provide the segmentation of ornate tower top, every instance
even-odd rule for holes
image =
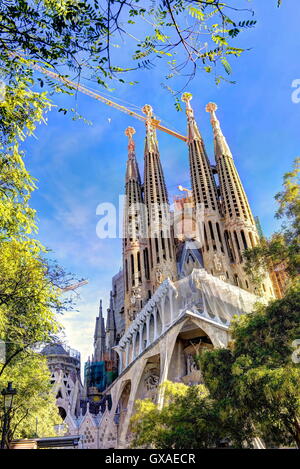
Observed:
[[[211,123],[212,125],[215,138],[215,154],[216,158],[219,158],[225,155],[231,157],[232,157],[232,155],[226,140],[222,132],[218,118],[216,116],[215,112],[218,108],[217,104],[211,102],[206,105],[206,112],[210,113],[211,115]]]
[[[149,105],[147,104],[143,106],[142,111],[147,117],[147,119],[145,122],[146,128],[146,132],[145,151],[147,151],[150,153],[158,153],[158,144],[156,134],[156,130],[154,126],[153,125],[153,108]]]
[[[152,117],[153,115],[153,108],[151,107],[152,106],[147,104],[143,106],[142,111],[147,117]]]
[[[146,128],[145,146],[144,155],[145,159],[144,174],[144,181],[145,199],[146,205],[153,203],[159,204],[168,203],[168,198],[162,169],[161,165],[155,126],[154,123],[159,122],[153,118],[153,108],[147,104],[142,108],[143,113],[148,117],[145,122]]]
[[[215,112],[218,108],[217,104],[212,102],[209,102],[206,106],[206,112],[210,112],[211,113]]]
[[[140,175],[138,165],[135,156],[135,143],[133,139],[133,135],[134,135],[136,131],[133,127],[127,127],[124,133],[128,138],[128,158],[127,162],[126,181],[127,182],[130,180],[136,180],[139,184],[140,182]]]
[[[184,92],[186,93],[183,93],[181,100],[186,103],[187,108],[191,108],[190,103],[191,98],[192,100],[192,94],[188,92]]]
[[[124,134],[130,138],[128,139],[132,139],[133,136],[136,132],[134,128],[130,126],[128,127],[127,127],[124,133],[126,133]]]
[[[186,103],[186,113],[188,121],[188,143],[189,143],[193,140],[202,140],[201,136],[194,117],[194,113],[192,108],[190,104],[190,102],[192,98],[192,94],[187,92],[185,92],[182,96],[181,100]]]
[[[133,136],[136,132],[134,128],[129,126],[130,127],[127,127],[124,133],[128,138],[128,148],[129,154],[132,153],[134,153],[135,149],[135,144],[133,138]]]

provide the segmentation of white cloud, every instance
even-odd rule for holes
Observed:
[[[81,369],[84,370],[84,364],[93,352],[93,340],[95,324],[95,319],[99,313],[99,301],[101,297],[103,300],[103,309],[104,317],[106,317],[107,299],[107,293],[105,289],[96,288],[94,285],[88,285],[80,288],[80,297],[76,302],[76,310],[67,311],[63,315],[59,315],[58,319],[64,328],[63,336],[66,342],[71,347],[81,352]]]

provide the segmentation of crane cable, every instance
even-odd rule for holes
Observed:
[[[91,90],[84,86],[58,74],[58,73],[51,71],[35,63],[29,65],[29,66],[43,74],[63,83],[69,87],[77,90],[99,101],[131,116],[141,121],[146,123],[148,121],[148,117],[142,115],[133,110],[128,109],[127,107],[117,103],[103,96],[96,92]],[[160,130],[185,142],[187,142],[187,137],[182,135],[179,133],[168,128],[161,124],[161,121],[155,118],[151,118],[151,124],[156,128]],[[20,54],[10,54],[16,57],[16,56]],[[134,105],[136,108],[138,107]],[[22,56],[19,57],[23,58]]]

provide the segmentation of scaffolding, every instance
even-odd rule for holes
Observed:
[[[117,377],[117,370],[111,366],[110,362],[105,361],[101,361],[93,362],[94,361],[85,363],[85,369],[84,373],[85,377],[85,383],[87,390],[94,388],[100,395]]]

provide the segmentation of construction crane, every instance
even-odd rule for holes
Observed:
[[[137,119],[146,123],[149,118],[131,110],[126,107],[119,104],[87,88],[80,84],[74,82],[52,71],[40,66],[37,64],[31,64],[30,66],[43,74],[63,83],[70,87],[70,88],[75,89],[103,103],[129,115]],[[151,118],[151,124],[156,128],[160,130],[185,142],[187,142],[187,137],[180,134],[162,125],[158,119]],[[18,54],[11,54],[16,56]]]
[[[60,289],[62,293],[72,290],[73,291],[82,286],[88,284],[88,280],[85,280],[72,284]]]

